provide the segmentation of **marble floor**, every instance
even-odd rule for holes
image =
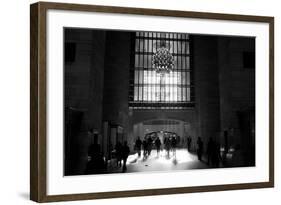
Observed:
[[[176,152],[170,152],[169,157],[165,150],[163,150],[157,155],[157,150],[152,150],[150,156],[146,157],[142,156],[138,157],[137,153],[129,156],[127,162],[127,168],[126,173],[136,172],[140,172],[163,171],[182,170],[197,169],[201,169],[208,168],[207,163],[198,160],[196,155],[188,152],[186,149],[177,149]],[[116,162],[112,161],[108,166],[108,173],[115,173],[122,172],[122,168],[116,166]]]

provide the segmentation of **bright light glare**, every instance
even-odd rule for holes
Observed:
[[[176,159],[177,163],[177,164],[189,162],[194,161],[191,154],[186,151],[188,150],[184,149],[177,149],[175,154],[171,151],[170,150],[169,158],[167,157],[168,155],[166,151],[164,150],[160,151],[159,156],[157,156],[157,152],[156,150],[152,150],[151,154],[148,158],[147,160],[151,160],[155,161],[153,163],[169,164],[173,164]],[[131,155],[130,154],[127,160],[127,164],[138,163],[143,163],[143,154],[139,159],[137,154],[138,153]]]

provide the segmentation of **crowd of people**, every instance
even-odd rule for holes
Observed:
[[[141,138],[139,136],[136,141],[134,146],[134,150],[138,153],[138,157],[141,157],[141,152],[143,149],[143,158],[146,159],[151,153],[153,146],[153,140],[151,136],[149,136],[143,140],[139,139]],[[161,143],[159,139],[158,138],[158,142],[160,142],[160,144],[158,144],[157,151],[158,149],[157,154],[160,149]]]
[[[146,136],[142,141],[138,136],[135,142],[134,149],[138,154],[138,157],[141,157],[141,153],[143,150],[143,159],[146,159],[149,155],[150,157],[151,151],[154,147],[155,148],[157,153],[157,157],[159,157],[161,151],[163,147],[164,148],[167,154],[168,159],[170,156],[170,152],[172,152],[174,156],[175,154],[176,156],[176,150],[178,143],[178,138],[177,140],[176,136],[172,136],[164,137],[163,143],[158,136],[154,139],[153,140],[151,136]]]
[[[207,145],[207,161],[208,165],[215,167],[219,167],[219,165],[222,160],[220,153],[220,146],[217,142],[212,139],[214,138],[210,138]]]
[[[93,135],[94,139],[94,143],[89,146],[88,153],[89,160],[86,167],[85,174],[92,174],[101,173],[105,172],[106,168],[106,164],[102,153],[100,144],[98,144],[98,135],[93,133],[93,132],[91,129],[89,132],[89,135]]]
[[[137,153],[140,158],[141,154],[143,150],[143,158],[146,159],[151,153],[152,148],[155,148],[157,152],[157,156],[158,156],[163,147],[165,149],[167,158],[170,158],[171,152],[174,157],[176,154],[176,149],[179,145],[179,141],[177,137],[176,137],[172,135],[163,138],[163,144],[161,141],[159,137],[157,137],[153,140],[151,136],[147,136],[142,141],[140,137],[137,137],[136,141],[135,142],[134,149]],[[188,152],[196,151],[197,156],[199,161],[203,161],[203,155],[206,154],[206,158],[207,164],[214,167],[218,167],[221,160],[220,150],[220,146],[213,138],[209,138],[209,141],[208,141],[206,150],[204,150],[204,144],[201,138],[202,137],[198,137],[195,145],[195,150],[192,150],[192,139],[189,135],[186,139],[185,143],[186,149],[187,147]]]
[[[102,153],[100,144],[98,144],[97,137],[98,136],[94,135],[94,140],[93,144],[90,145],[88,151],[89,160],[86,167],[85,174],[91,174],[106,173],[107,171],[107,163],[105,158]],[[117,168],[122,167],[122,172],[126,172],[127,168],[126,163],[127,165],[127,160],[130,153],[130,149],[127,143],[127,141],[124,141],[122,145],[122,143],[118,141],[116,144],[114,151],[117,164],[116,163]]]
[[[115,153],[117,165],[117,167],[121,167],[122,166],[122,171],[125,172],[126,172],[127,168],[126,163],[127,165],[127,160],[130,153],[130,149],[127,143],[127,141],[124,141],[123,146],[122,143],[118,141],[116,144],[115,149]],[[123,166],[121,165],[123,164]]]
[[[151,136],[147,136],[142,140],[138,136],[135,142],[135,146],[134,148],[138,154],[138,157],[141,157],[141,152],[143,149],[143,158],[146,159],[150,154],[153,147],[156,149],[157,153],[157,158],[158,156],[163,147],[165,149],[167,158],[169,159],[172,152],[172,156],[176,156],[176,150],[179,144],[179,138],[173,135],[171,135],[163,138],[163,146],[159,137],[157,137],[153,140]],[[201,138],[202,137],[198,137],[195,145],[196,149],[192,151],[192,137],[188,136],[186,139],[185,143],[184,143],[188,151],[189,152],[196,151],[197,156],[199,161],[203,161],[203,155],[206,156],[206,162],[209,166],[214,167],[219,167],[221,162],[222,162],[222,159],[220,151],[220,144],[215,141],[212,137],[210,137],[205,150],[204,149],[204,143]]]
[[[207,144],[206,155],[207,160],[206,160],[208,165],[212,167],[219,167],[220,163],[222,160],[220,152],[220,146],[211,136]],[[204,144],[200,136],[197,139],[197,148],[196,150],[199,162],[200,161],[202,161],[202,157],[204,153]]]
[[[176,150],[179,145],[179,137],[172,135],[164,136],[162,140],[157,136],[146,135],[143,140],[138,136],[134,145],[134,150],[137,154],[139,159],[142,155],[144,160],[148,158],[151,154],[152,149],[155,149],[157,153],[157,157],[159,157],[161,150],[164,149],[166,154],[166,157],[169,158],[172,156],[176,156]],[[203,161],[203,154],[206,158],[205,162],[211,167],[219,167],[222,160],[220,152],[220,146],[214,139],[210,137],[206,145],[208,145],[204,151],[204,144],[201,138],[202,137],[198,137],[196,143],[192,143],[192,139],[191,136],[188,136],[183,143],[184,143],[186,147],[188,152],[196,151],[197,156],[199,161]],[[90,145],[88,152],[89,160],[86,169],[86,174],[101,173],[106,172],[107,167],[107,163],[103,155],[102,156],[101,148],[97,141],[97,136],[95,136],[93,144]],[[130,149],[126,140],[122,144],[119,140],[114,147],[114,159],[116,159],[116,167],[121,168],[124,173],[127,169],[127,160],[130,153]]]

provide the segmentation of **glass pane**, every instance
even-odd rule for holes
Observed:
[[[144,52],[144,41],[145,40],[141,39],[139,41],[139,52]]]
[[[190,101],[191,100],[190,95],[190,88],[187,88],[186,101]]]
[[[186,85],[190,85],[190,72],[186,72]]]
[[[186,62],[186,57],[182,57],[182,69],[185,69],[183,70],[187,69]]]
[[[148,68],[152,68],[152,55],[148,55]]]
[[[135,67],[139,67],[139,55],[136,54],[135,57]]]
[[[155,87],[155,101],[159,101],[160,99],[160,86],[158,85],[156,86]]]
[[[148,86],[147,87],[147,100],[150,101],[151,96],[151,92],[150,88],[152,87]]]
[[[143,66],[144,68],[148,68],[148,59],[147,55],[143,55],[143,59],[144,63]]]
[[[148,82],[148,80],[147,71],[143,71],[144,76],[143,81],[144,84],[147,84]]]
[[[183,69],[182,66],[182,57],[180,56],[178,56],[178,63],[177,68],[179,69]]]
[[[174,56],[174,69],[176,69],[177,71],[178,67],[178,57],[176,56]]]
[[[185,54],[189,54],[190,46],[189,47],[189,42],[185,42],[185,52],[184,50]]]
[[[186,73],[185,72],[181,72],[181,76],[180,74],[181,78],[180,84],[184,84],[182,85],[186,84]]]
[[[152,97],[151,95],[151,101],[155,101],[156,100],[155,97],[155,92],[156,94],[155,89],[155,85],[152,85],[151,92],[152,90],[152,95],[151,93]]]
[[[182,41],[181,44],[181,54],[185,54],[185,50],[186,42]]]
[[[143,78],[143,71],[139,71],[138,74],[139,74],[138,78],[139,80],[139,84],[142,84],[144,79]]]
[[[177,101],[181,101],[181,94],[182,90],[180,86],[177,86]]]
[[[139,101],[143,101],[143,91],[142,93],[143,89],[142,88],[144,87],[140,86],[139,89]]]
[[[134,101],[138,101],[138,87],[136,85],[134,88]]]
[[[147,90],[148,92],[147,87],[148,86],[144,86],[143,89],[143,101],[147,101],[147,95],[148,97],[147,93],[148,94]]]
[[[169,97],[170,93],[168,87],[165,87],[165,100],[166,102],[169,101]]]
[[[144,60],[143,55],[137,55],[139,56],[138,60],[139,59],[138,67],[143,68],[144,66],[143,58]]]
[[[177,53],[180,54],[181,54],[181,42],[179,40],[177,43]]]
[[[186,34],[182,33],[181,35],[181,39],[186,39]]]
[[[183,93],[181,94],[183,95],[182,98],[183,101],[186,101],[186,91],[187,93],[186,89],[188,88],[184,87],[182,89]]]
[[[148,52],[150,52],[151,54],[153,46],[152,44],[152,40],[148,40]]]
[[[173,45],[174,49],[173,48],[173,53],[176,54],[178,53],[178,45],[177,41],[174,41]]]
[[[160,37],[163,38],[167,37],[166,36],[166,33],[160,33]]]
[[[134,83],[137,84],[139,83],[138,79],[139,73],[139,71],[135,70],[134,75]]]
[[[187,69],[190,69],[190,57],[186,57],[186,65]]]
[[[135,51],[139,52],[139,39],[136,39],[135,44]]]

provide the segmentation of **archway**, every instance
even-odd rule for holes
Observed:
[[[186,137],[190,135],[192,132],[192,128],[190,123],[181,120],[171,119],[151,119],[153,120],[148,120],[134,124],[133,127],[133,135],[136,139],[136,137],[141,137],[139,138],[143,139],[149,134],[156,137],[156,136],[160,137],[161,141],[163,141],[164,137],[170,135],[174,135],[181,140],[181,144],[184,144],[186,140]]]

